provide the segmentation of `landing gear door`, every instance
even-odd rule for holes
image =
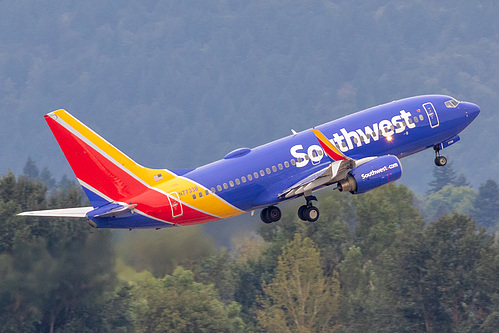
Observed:
[[[172,218],[175,218],[180,216],[183,215],[183,208],[177,192],[173,192],[169,194],[168,198],[172,212]]]
[[[433,103],[428,102],[428,103],[423,104],[423,108],[424,108],[428,117],[431,128],[433,128],[439,126],[439,121],[438,116],[436,112],[436,110],[432,104]]]

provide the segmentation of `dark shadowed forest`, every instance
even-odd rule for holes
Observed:
[[[417,197],[404,185],[390,184],[358,196],[328,190],[320,192],[321,219],[314,223],[299,221],[295,208],[285,210],[282,221],[269,225],[262,223],[257,232],[233,238],[230,248],[216,246],[214,240],[199,227],[182,227],[157,231],[135,230],[116,238],[116,230],[91,229],[84,220],[15,217],[19,211],[80,205],[84,199],[80,187],[65,177],[57,182],[45,167],[41,172],[33,161],[28,160],[21,175],[6,173],[0,180],[0,331],[9,332],[318,332],[496,332],[499,325],[499,249],[497,237],[499,226],[499,186],[494,180],[487,180],[477,191],[467,186],[467,178],[450,173],[435,172],[426,197]]]

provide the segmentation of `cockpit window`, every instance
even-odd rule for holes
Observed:
[[[459,102],[459,101],[455,100],[457,99],[454,99],[454,98],[450,100],[445,102],[445,106],[449,108],[454,108],[458,106]]]

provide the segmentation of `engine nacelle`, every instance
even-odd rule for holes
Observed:
[[[350,171],[346,178],[337,183],[340,191],[348,191],[353,194],[358,194],[366,192],[383,185],[397,180],[401,177],[402,173],[401,163],[397,157],[392,155],[385,155],[376,158],[368,162],[357,167]]]

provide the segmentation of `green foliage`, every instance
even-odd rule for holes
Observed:
[[[471,214],[474,210],[474,205],[476,201],[477,195],[476,191],[472,188],[463,186],[461,187],[455,187],[451,185],[447,185],[440,190],[424,197],[422,200],[421,212],[427,221],[432,221],[437,219],[446,214],[451,214],[453,211],[461,214]]]
[[[484,184],[480,185],[478,193],[473,203],[472,214],[476,219],[478,224],[492,231],[499,230],[499,187],[497,183],[489,178]]]
[[[136,316],[136,332],[240,332],[244,331],[244,325],[239,316],[240,306],[234,302],[226,306],[218,299],[217,294],[213,286],[195,282],[192,272],[178,266],[172,274],[159,279],[153,278],[136,286],[133,290],[133,305]]]
[[[45,197],[46,187],[35,179],[24,177],[16,177],[11,172],[0,179],[0,226],[2,230],[0,248],[0,268],[1,322],[5,323],[2,329],[13,331],[51,331],[55,329],[91,331],[103,323],[104,319],[96,309],[104,303],[103,293],[113,287],[114,275],[112,267],[113,254],[108,231],[91,232],[87,224],[80,221],[70,220],[53,220],[45,218],[26,218],[13,215],[23,209],[42,209],[50,206]],[[74,187],[62,190],[49,201],[57,203],[64,201],[66,205],[76,206],[82,201]]]
[[[292,241],[283,247],[275,273],[275,276],[269,284],[263,284],[264,296],[262,300],[262,308],[258,313],[258,318],[261,324],[267,331],[278,332],[301,332],[334,331],[334,319],[338,314],[339,282],[336,274],[331,278],[325,277],[320,262],[320,253],[310,238],[303,238],[297,233]]]
[[[477,230],[474,222],[468,217],[456,214],[452,216],[446,216],[431,224],[417,237],[407,238],[404,246],[400,246],[385,261],[387,272],[386,288],[391,294],[393,304],[403,315],[402,320],[399,324],[400,331],[424,331],[432,332],[455,331],[476,331],[489,317],[494,306],[491,296],[496,295],[499,281],[492,277],[498,273],[497,261],[498,249],[483,230]]]
[[[202,260],[215,252],[213,240],[202,233],[202,226],[200,226],[185,228],[177,228],[174,230],[143,230],[132,232],[127,232],[118,244],[117,249],[117,255],[125,264],[135,268],[138,271],[147,270],[153,273],[154,277],[160,277],[173,272],[176,266],[180,265],[190,268],[197,262]]]
[[[394,243],[397,232],[411,232],[416,229],[422,228],[423,221],[414,207],[414,194],[405,186],[391,183],[376,189],[364,195],[355,197],[355,217],[356,221],[355,234],[355,243],[359,245],[364,255],[371,260],[375,260],[382,252],[390,247]]]

